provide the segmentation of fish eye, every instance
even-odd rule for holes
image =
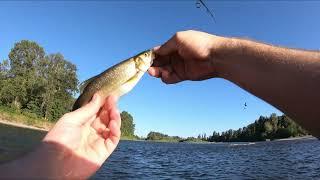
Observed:
[[[143,54],[146,56],[147,56],[147,53]]]

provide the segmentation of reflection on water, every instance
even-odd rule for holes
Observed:
[[[246,179],[250,178],[261,179],[279,178],[286,179],[320,179],[320,141],[316,140],[294,140],[292,141],[264,142],[250,143],[228,143],[206,144],[168,143],[146,142],[121,141],[117,149],[97,173],[93,178],[98,179],[166,179],[170,178],[185,179],[206,179],[211,178]]]

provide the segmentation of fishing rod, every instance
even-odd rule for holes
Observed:
[[[214,15],[213,11],[211,11],[203,1],[204,0],[196,0],[196,7],[199,8],[202,6],[206,9],[207,13],[209,13],[215,23],[216,23],[215,15]]]

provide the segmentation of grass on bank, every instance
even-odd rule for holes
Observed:
[[[44,119],[45,118],[40,118],[35,115],[35,114],[28,112],[24,111],[20,111],[20,112],[12,108],[4,106],[0,106],[0,120],[2,120],[15,123],[32,126],[35,127],[48,130],[49,129],[54,125],[54,123]]]

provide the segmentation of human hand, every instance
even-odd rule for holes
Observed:
[[[113,96],[109,96],[106,100],[102,98],[96,93],[89,103],[75,111],[65,114],[46,135],[41,144],[36,150],[21,158],[6,164],[0,166],[1,178],[28,179],[33,178],[48,179],[87,179],[96,172],[107,158],[109,157],[116,147],[120,139],[120,132],[121,120],[119,112],[116,106],[117,99]]]
[[[49,159],[45,163],[53,170],[45,175],[48,175],[45,177],[70,178],[87,178],[96,172],[107,158],[109,157],[116,147],[120,139],[120,131],[121,121],[119,112],[116,106],[116,97],[112,96],[108,97],[106,101],[101,98],[98,94],[95,94],[92,100],[88,104],[77,110],[64,115],[48,133],[43,140],[45,152],[40,151],[43,156],[49,156]]]
[[[166,43],[159,47],[153,48],[157,56],[156,57],[153,64],[153,67],[149,68],[149,74],[154,77],[161,78],[164,83],[170,84],[179,82],[185,80],[202,80],[217,76],[217,66],[214,64],[215,58],[220,57],[216,53],[222,49],[226,42],[226,38],[221,37],[197,31],[191,31],[186,31],[178,32],[169,40]]]

